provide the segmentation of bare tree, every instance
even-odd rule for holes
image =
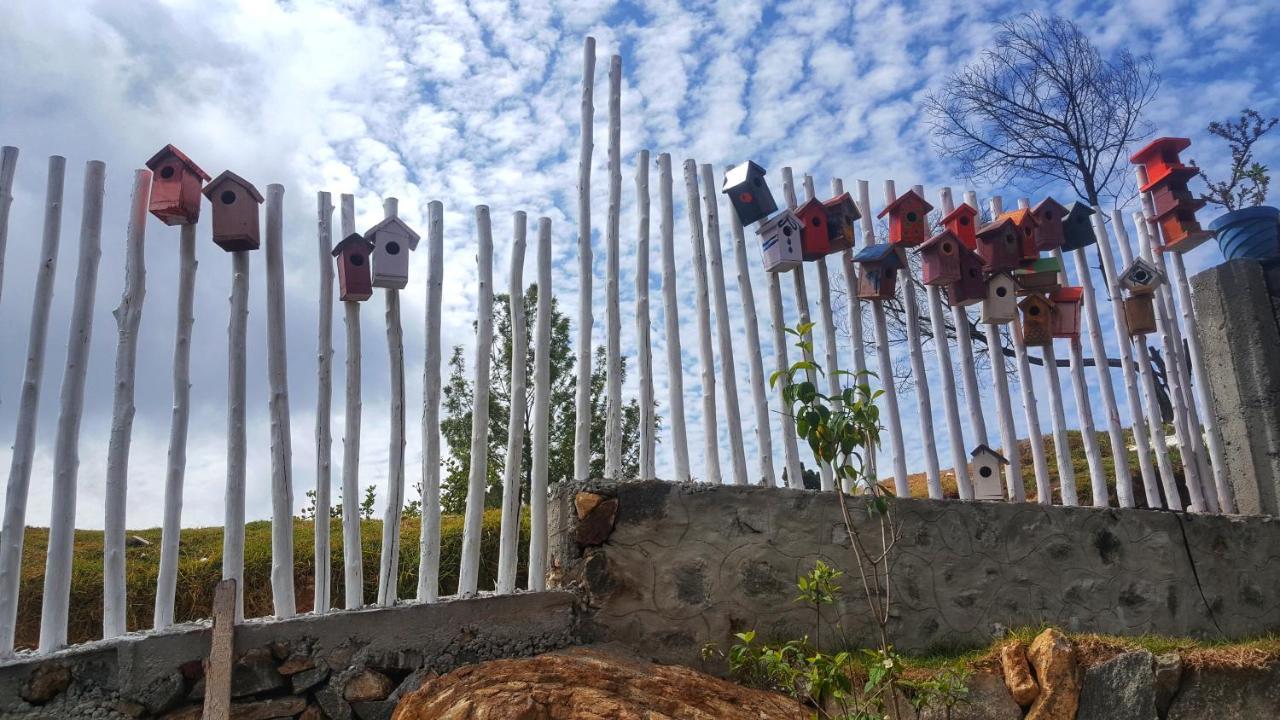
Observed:
[[[1136,57],[1124,50],[1106,59],[1076,24],[1062,17],[1025,14],[1001,24],[992,46],[983,52],[980,58],[948,79],[943,88],[927,97],[926,106],[939,152],[969,172],[998,186],[1017,179],[1064,182],[1091,205],[1099,206],[1103,197],[1115,201],[1129,180],[1126,146],[1147,136],[1151,128],[1140,117],[1159,87],[1159,77],[1149,56]]]

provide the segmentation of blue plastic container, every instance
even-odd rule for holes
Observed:
[[[1260,259],[1280,257],[1280,209],[1268,206],[1260,206],[1231,212],[1214,219],[1207,228],[1215,233],[1223,256],[1229,260],[1241,258]]]

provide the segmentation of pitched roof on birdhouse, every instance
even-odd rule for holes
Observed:
[[[845,192],[823,202],[824,207],[830,212],[842,212],[848,215],[852,219],[859,219],[861,216],[850,194]]]
[[[1165,275],[1155,264],[1148,261],[1144,258],[1138,257],[1120,273],[1119,282],[1125,289],[1132,290],[1143,288],[1153,288],[1165,283]]]
[[[914,208],[922,212],[926,213],[932,210],[934,207],[912,189],[899,196],[878,213],[877,217],[883,217],[888,214],[899,211],[905,211]]]
[[[985,444],[980,444],[971,451],[971,457],[977,457],[979,454],[986,453],[990,454],[1002,464],[1009,464],[1009,460],[1000,453]]]
[[[784,209],[784,210],[765,220],[757,227],[757,235],[764,235],[782,227],[784,225],[789,225],[796,229],[800,228],[800,222],[792,211]]]
[[[202,193],[208,198],[213,199],[213,195],[217,188],[225,182],[232,182],[238,185],[251,195],[257,203],[261,203],[265,200],[253,184],[229,170],[226,170],[205,185]]]
[[[724,179],[722,185],[722,192],[726,192],[731,188],[747,182],[752,170],[761,175],[767,174],[765,169],[752,161],[749,160],[729,168],[725,172]]]
[[[384,219],[364,232],[365,237],[373,237],[380,231],[386,228],[394,226],[400,229],[405,233],[409,239],[409,246],[410,250],[416,250],[420,236],[397,216],[392,216]]]
[[[885,267],[898,268],[902,266],[901,256],[894,245],[886,243],[880,243],[873,245],[865,246],[854,255],[853,259],[854,263],[883,263]]]
[[[371,250],[373,246],[372,242],[366,239],[360,233],[352,233],[340,241],[332,248],[331,255],[335,257],[341,255],[350,245],[357,244],[362,246],[367,250]]]
[[[1004,231],[1007,226],[1016,231],[1018,225],[1006,214],[1000,216],[996,219],[981,226],[977,231],[977,236],[985,238]]]
[[[825,219],[825,211],[824,204],[815,198],[810,198],[798,206],[794,211],[797,217],[804,218],[820,212]]]
[[[1054,305],[1038,293],[1030,293],[1023,300],[1019,302],[1019,308],[1025,310],[1031,306],[1039,306],[1050,311]]]
[[[960,203],[955,209],[940,220],[939,225],[945,225],[964,216],[972,218],[976,218],[979,214],[977,209],[965,203]]]
[[[1066,208],[1067,212],[1070,217],[1088,217],[1097,214],[1095,210],[1087,204],[1079,201],[1073,201]]]
[[[1030,208],[1020,208],[1016,210],[1003,213],[999,218],[1008,218],[1014,222],[1020,228],[1029,223],[1033,227],[1039,224]]]
[[[1032,208],[1033,215],[1039,218],[1044,210],[1050,210],[1055,211],[1059,218],[1063,217],[1067,212],[1067,208],[1059,203],[1051,197],[1046,197]]]
[[[949,240],[953,242],[958,246],[962,246],[962,244],[957,236],[949,230],[944,229],[931,237],[916,249],[923,251],[941,244],[944,240]]]
[[[1153,158],[1164,156],[1170,153],[1178,153],[1188,148],[1192,141],[1188,138],[1172,137],[1162,137],[1156,139],[1129,157],[1132,164],[1145,164]]]
[[[1057,289],[1050,294],[1050,299],[1055,303],[1078,303],[1082,301],[1084,292],[1083,287],[1077,286],[1065,286]]]
[[[210,176],[197,165],[183,152],[171,144],[167,144],[145,163],[149,169],[155,170],[162,164],[166,157],[171,156],[175,158],[206,181],[210,180]]]

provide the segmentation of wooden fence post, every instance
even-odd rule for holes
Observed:
[[[815,261],[818,278],[819,314],[820,324],[823,330],[824,344],[824,368],[828,393],[833,397],[839,397],[841,393],[836,333],[832,307],[829,270],[826,255]],[[807,199],[812,199],[816,197],[813,178],[807,174],[803,178]],[[847,491],[852,489],[851,481],[844,477],[841,481],[841,489]],[[823,490],[834,490],[834,472],[831,472],[831,487],[824,486]]]
[[[622,396],[621,387],[622,365],[620,332],[621,328],[619,292],[619,253],[621,185],[620,131],[621,56],[616,54],[611,56],[609,69],[608,164],[609,177],[606,234],[606,384],[605,478],[620,480],[622,472]]]
[[[915,390],[926,471],[927,492],[930,498],[941,499],[942,495],[940,472],[933,426],[931,393],[920,341],[919,310],[916,300],[915,280],[908,263],[904,263],[903,284],[904,304],[906,308],[909,357],[916,386]],[[896,195],[894,181],[886,180],[884,184],[884,194],[886,206],[894,202]],[[916,191],[923,199],[923,189],[917,186]]]
[[[575,411],[574,480],[587,481],[590,475],[591,399],[590,394],[592,362],[592,269],[590,183],[593,143],[593,96],[595,65],[595,39],[589,36],[585,39],[581,107],[578,200],[578,263],[579,281]]]
[[[842,252],[841,262],[848,307],[849,320],[853,351],[853,368],[856,384],[868,383],[866,359],[866,341],[862,320],[862,304],[858,294],[858,269],[853,260],[854,252],[852,247]],[[871,476],[875,477],[875,447],[866,447],[865,452],[864,468]],[[832,192],[837,196],[845,192],[842,178],[836,178],[832,180]],[[845,485],[846,490],[852,491],[851,482]]]
[[[1009,461],[1005,468],[1006,483],[1009,500],[1015,502],[1025,502],[1025,491],[1021,470],[1021,458],[1017,441],[999,324],[988,322],[986,325],[989,356],[993,375],[993,382],[996,394],[999,426],[1002,450]],[[1002,200],[998,195],[989,201],[992,218],[1002,214]]]
[[[440,440],[439,417],[441,390],[441,309],[443,293],[443,204],[439,201],[430,201],[428,205],[428,263],[426,293],[422,425],[422,520],[419,543],[420,556],[417,601],[432,602],[438,600],[439,586],[441,508],[440,503]]]
[[[484,504],[487,483],[490,379],[490,363],[492,339],[492,236],[488,206],[481,205],[476,207],[478,281],[476,351],[474,369],[474,385],[469,479],[465,510],[464,527],[457,595],[463,597],[475,595],[478,587]]]
[[[637,336],[640,404],[639,411],[639,480],[655,479],[656,447],[654,420],[654,392],[652,367],[651,320],[649,304],[650,266],[650,229],[649,150],[640,150],[637,158],[636,187],[638,222],[636,252],[636,324]]]
[[[746,333],[749,379],[751,385],[759,459],[758,477],[762,486],[773,487],[778,484],[773,459],[773,447],[766,384],[767,380],[763,368],[763,357],[760,344],[758,317],[751,280],[744,229],[735,212],[730,212],[730,224],[734,242],[734,254],[739,292],[742,303]]]
[[[1081,436],[1090,474],[1091,492],[1095,502],[1099,495],[1106,497],[1106,477],[1102,464],[1101,452],[1098,445],[1088,386],[1084,374],[1082,347],[1079,336],[1068,339],[1069,357],[1069,366],[1072,382],[1074,399],[1077,409]],[[1062,251],[1059,247],[1052,252],[1061,267],[1060,282],[1064,285],[1068,284],[1065,261]],[[1064,494],[1064,504],[1072,505],[1076,503],[1068,503]]]
[[[673,184],[670,157],[669,153],[661,153],[658,158],[660,185],[660,231],[662,247],[662,282],[666,354],[668,367],[668,398],[671,422],[671,439],[675,481],[684,482],[691,480],[691,474],[684,407],[683,364],[678,315],[679,309],[676,287],[676,266],[674,247]]]
[[[981,389],[977,380],[977,369],[972,347],[971,324],[966,307],[957,306],[952,308],[953,321],[957,331],[957,346],[959,350],[962,375],[971,427],[975,435],[976,444],[990,444],[982,403]],[[966,191],[964,195],[966,204],[980,212],[976,191]]]
[[[236,597],[240,596],[235,579],[226,579],[219,582],[215,589],[212,609],[213,623],[210,640],[210,650],[205,666],[205,691],[201,718],[205,720],[229,720],[231,711],[231,686],[234,655],[234,629],[236,621],[235,609]]]
[[[508,440],[505,459],[498,569],[496,588],[499,594],[508,594],[515,591],[520,528],[521,478],[526,413],[527,331],[523,298],[523,271],[526,243],[526,213],[518,210],[514,215],[514,226],[509,278],[509,314],[512,325],[511,371],[510,382],[510,410],[508,424]]]
[[[795,299],[800,325],[812,325],[808,299],[804,264],[802,263],[790,273],[794,281]],[[789,167],[782,168],[784,194],[788,208],[793,211],[798,207],[794,184],[793,170]],[[834,486],[832,469],[825,464],[819,463],[818,468],[822,490],[831,490]],[[811,347],[802,352],[803,359],[812,365],[815,361],[813,347],[814,333],[810,330],[804,334]],[[812,369],[806,369],[806,380],[817,387],[817,372]],[[803,478],[799,478],[799,487],[803,487]],[[810,181],[809,193],[812,198],[812,185]]]
[[[705,482],[720,485],[723,481],[719,456],[714,355],[711,337],[705,243],[703,237],[696,162],[688,158],[683,165],[687,202],[687,213],[691,230],[692,260],[695,282],[695,310],[697,322],[701,376],[702,420],[704,439]]]
[[[0,150],[0,297],[2,297],[4,269],[4,263],[7,245],[8,227],[8,220],[13,197],[12,189],[19,153],[18,148],[11,146],[2,146]]]
[[[267,187],[266,210],[267,327],[268,371],[270,390],[272,482],[272,583],[274,614],[281,618],[292,617],[296,611],[293,578],[293,516],[291,429],[288,390],[284,291],[282,205],[284,190],[282,185],[272,184]]]
[[[943,383],[943,398],[953,465],[956,478],[958,497],[968,500],[973,499],[973,491],[968,472],[968,456],[959,414],[958,397],[946,329],[940,289],[930,284],[926,289],[936,358]],[[940,203],[944,218],[955,209],[950,187],[943,187],[940,192]]]
[[[317,198],[317,234],[320,264],[319,277],[317,359],[316,462],[316,487],[314,503],[314,560],[315,574],[313,600],[314,613],[322,614],[330,611],[331,562],[330,527],[332,452],[331,412],[332,404],[332,361],[334,353],[332,341],[333,290],[334,275],[333,262],[330,254],[333,243],[331,223],[333,209],[330,193],[319,192]]]
[[[1010,335],[1013,342],[1018,369],[1018,381],[1024,409],[1024,417],[1028,432],[1029,443],[1033,461],[1033,469],[1037,490],[1037,502],[1046,505],[1052,505],[1052,492],[1042,434],[1039,422],[1038,408],[1026,345],[1020,321],[1015,320],[1011,325]],[[1029,198],[1021,198],[1018,202],[1020,209],[1030,210]]]
[[[363,574],[359,503],[359,472],[362,402],[361,374],[362,376],[360,305],[359,301],[344,301],[345,350],[345,383],[342,512],[344,571],[344,609],[357,609],[363,606]],[[354,215],[354,195],[342,194],[340,198],[340,220],[342,236],[347,237],[355,232]]]
[[[398,582],[401,523],[404,502],[406,425],[405,405],[405,383],[403,329],[400,308],[399,288],[385,288],[385,318],[389,365],[390,427],[389,440],[387,498],[383,519],[379,564],[378,605],[385,607],[393,607],[398,597]],[[398,198],[388,197],[383,200],[384,218],[398,217]]]
[[[531,428],[533,433],[532,472],[530,483],[530,513],[531,527],[528,569],[528,589],[535,591],[546,590],[547,518],[547,498],[550,410],[550,366],[552,275],[551,220],[544,216],[539,220],[537,261],[538,293],[534,364],[534,408]]]

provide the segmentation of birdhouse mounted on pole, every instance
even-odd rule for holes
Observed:
[[[976,235],[978,219],[978,210],[966,203],[962,203],[941,220],[940,224],[955,235],[965,247],[971,250],[976,250]]]
[[[1191,145],[1190,138],[1162,137],[1154,140],[1131,156],[1130,163],[1144,165],[1147,175],[1147,184],[1141,188],[1139,192],[1146,192],[1178,171],[1189,169],[1180,161],[1180,153]]]
[[[721,191],[728,196],[741,224],[745,227],[766,218],[778,208],[765,180],[766,170],[750,160],[726,170]]]
[[[1004,490],[1000,479],[1002,466],[1009,464],[1009,460],[1002,455],[985,444],[980,444],[971,451],[971,470],[970,474],[974,487],[974,499],[978,500],[997,501],[1004,500]]]
[[[1066,286],[1059,289],[1050,294],[1049,298],[1054,306],[1053,336],[1057,338],[1065,338],[1074,339],[1080,337],[1081,319],[1081,307],[1083,300],[1083,288],[1076,286]]]
[[[980,313],[980,321],[984,323],[1002,324],[1014,321],[1017,315],[1016,284],[1008,272],[1000,271],[990,276],[987,280],[986,296],[983,302]]]
[[[855,241],[855,221],[859,220],[861,216],[850,194],[846,192],[827,200],[823,204],[827,214],[827,223],[831,252],[840,252],[853,248]]]
[[[1139,292],[1152,290],[1164,283],[1165,277],[1162,271],[1154,264],[1139,256],[1127,267],[1123,270],[1118,279],[1121,286],[1131,292]]]
[[[253,184],[230,171],[224,171],[204,187],[203,194],[210,200],[212,207],[212,240],[226,252],[258,250],[260,245],[259,208],[264,199]]]
[[[419,239],[418,234],[396,216],[386,218],[366,231],[363,237],[373,245],[372,260],[372,283],[375,288],[402,289],[407,286],[408,278],[409,252],[416,249]]]
[[[1097,241],[1090,217],[1096,213],[1091,207],[1081,202],[1076,201],[1067,206],[1067,216],[1063,223],[1064,239],[1062,247],[1063,252],[1078,250],[1097,243]]]
[[[800,206],[795,212],[796,217],[802,225],[802,252],[804,261],[813,261],[832,253],[831,238],[828,228],[828,216],[823,203],[815,199],[810,199]]]
[[[1145,289],[1139,291],[1135,291],[1123,300],[1123,308],[1126,326],[1129,337],[1134,338],[1155,332],[1157,328],[1154,307],[1154,289]]]
[[[1047,300],[1042,295],[1033,293],[1024,298],[1019,304],[1022,315],[1021,320],[1021,325],[1024,343],[1028,346],[1044,346],[1050,344],[1053,339],[1053,323],[1054,305]]]
[[[982,258],[974,252],[962,246],[958,251],[959,279],[946,287],[949,304],[954,307],[966,307],[982,301],[986,296],[986,285],[982,268],[983,264]]]
[[[1050,256],[1025,263],[1011,273],[1019,286],[1021,293],[1042,293],[1056,290],[1059,286],[1060,274],[1062,270],[1061,264],[1057,258]]]
[[[195,224],[199,219],[202,185],[211,178],[186,155],[169,143],[149,159],[145,164],[153,173],[149,205],[149,211],[168,226]]]
[[[1034,245],[1036,250],[1040,252],[1050,252],[1061,247],[1065,240],[1063,222],[1068,213],[1067,208],[1060,204],[1051,197],[1047,197],[1032,208],[1032,213],[1036,222],[1034,233]]]
[[[1002,217],[979,228],[977,232],[977,253],[984,261],[984,270],[991,272],[1008,271],[1017,268],[1021,259],[1021,239],[1017,225],[1009,217]]]
[[[918,247],[922,262],[922,281],[924,285],[939,286],[948,285],[961,279],[960,251],[963,247],[958,237],[952,232],[944,229]]]
[[[883,209],[877,217],[889,216],[889,244],[914,247],[924,242],[927,236],[927,215],[934,207],[913,190],[908,190]]]
[[[903,260],[897,247],[886,242],[862,248],[852,260],[860,266],[858,298],[872,300],[888,300],[894,297],[896,289],[896,278],[898,270],[903,266]]]
[[[1187,186],[1188,181],[1199,173],[1199,169],[1182,164],[1178,153],[1190,146],[1190,139],[1163,137],[1154,141],[1131,156],[1131,162],[1144,166],[1147,182],[1138,190],[1151,193],[1156,219],[1159,224],[1164,243],[1162,249],[1177,252],[1184,252],[1196,247],[1213,236],[1212,232],[1202,230],[1194,213],[1204,206],[1205,201],[1196,199]]]
[[[800,267],[803,258],[801,244],[802,225],[793,213],[787,209],[762,222],[758,227],[757,234],[761,243],[764,269],[768,272],[784,272]]]
[[[1017,210],[1005,213],[999,217],[1011,219],[1016,226],[1019,239],[1019,252],[1021,261],[1029,261],[1039,258],[1039,252],[1036,247],[1035,235],[1038,222],[1030,209],[1022,208]]]
[[[341,301],[361,301],[369,299],[372,294],[372,286],[370,254],[374,246],[358,233],[352,233],[335,245],[331,252],[336,261]]]

